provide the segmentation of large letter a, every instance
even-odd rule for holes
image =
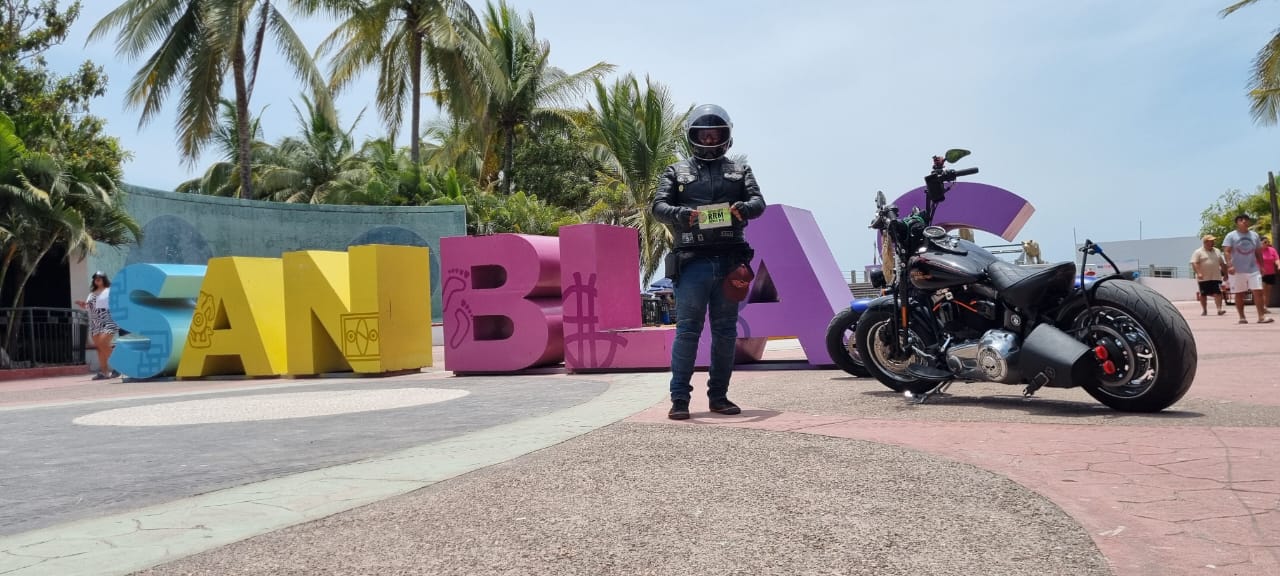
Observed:
[[[849,287],[811,212],[786,205],[770,205],[759,219],[754,220],[746,230],[746,238],[756,252],[752,267],[758,272],[748,301],[739,314],[747,334],[740,331],[739,337],[793,336],[798,338],[810,365],[828,365],[832,363],[825,346],[825,330],[835,313],[850,303],[851,295]]]

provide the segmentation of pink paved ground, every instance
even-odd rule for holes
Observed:
[[[1038,423],[1035,414],[1021,416],[1022,422],[972,422],[908,420],[841,416],[839,406],[816,406],[811,410],[776,411],[752,405],[746,396],[742,415],[731,417],[708,414],[705,399],[694,395],[692,420],[680,423],[665,418],[666,403],[632,417],[633,421],[679,425],[707,425],[751,428],[873,441],[917,449],[999,473],[1044,496],[1075,518],[1090,534],[1118,576],[1217,574],[1280,575],[1280,421],[1274,418],[1253,426],[1189,425],[1169,419],[1150,418],[1151,425],[1089,420],[1087,424]],[[1210,404],[1280,406],[1280,323],[1237,325],[1234,315],[1200,317],[1197,304],[1180,304],[1195,334],[1200,359],[1195,383],[1179,407]],[[749,383],[778,373],[736,372],[735,382]],[[825,378],[812,373],[792,375],[795,380]],[[877,394],[871,401],[894,402],[892,398]],[[828,373],[827,380],[845,379]]]

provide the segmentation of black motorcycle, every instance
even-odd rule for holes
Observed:
[[[1029,397],[1042,387],[1068,388],[1080,386],[1102,403],[1119,411],[1158,412],[1177,402],[1191,386],[1197,367],[1197,349],[1187,321],[1167,299],[1119,270],[1098,244],[1085,240],[1079,276],[1074,262],[1064,262],[1036,268],[1006,263],[979,246],[932,225],[934,213],[956,178],[978,173],[978,168],[945,169],[970,153],[964,150],[949,150],[944,157],[933,157],[933,169],[926,178],[926,207],[900,219],[897,206],[887,205],[883,193],[876,194],[877,214],[870,227],[879,230],[887,258],[882,271],[872,274],[872,283],[886,294],[872,301],[856,322],[855,344],[860,362],[881,384],[923,402],[956,381],[986,381],[1025,386],[1024,395]],[[1083,276],[1085,265],[1092,254],[1102,256],[1118,273],[1097,278]]]

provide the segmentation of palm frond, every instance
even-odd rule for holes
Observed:
[[[1255,4],[1258,0],[1241,0],[1223,9],[1219,14],[1223,18],[1245,7]]]
[[[1275,124],[1280,118],[1280,31],[1278,31],[1259,52],[1255,58],[1249,83],[1249,94],[1251,102],[1251,113],[1255,122],[1266,125]]]

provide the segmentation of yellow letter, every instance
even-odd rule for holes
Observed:
[[[287,374],[303,375],[350,370],[361,373],[375,373],[418,368],[432,365],[429,254],[427,248],[384,245],[350,247],[349,252],[302,251],[284,254],[286,322],[289,336]]]
[[[221,257],[209,260],[206,275],[201,287],[186,344],[177,371],[178,378],[193,378],[221,374],[242,374],[254,376],[277,375],[283,373],[285,354],[285,332],[283,292],[283,270],[281,260],[273,258]]]

